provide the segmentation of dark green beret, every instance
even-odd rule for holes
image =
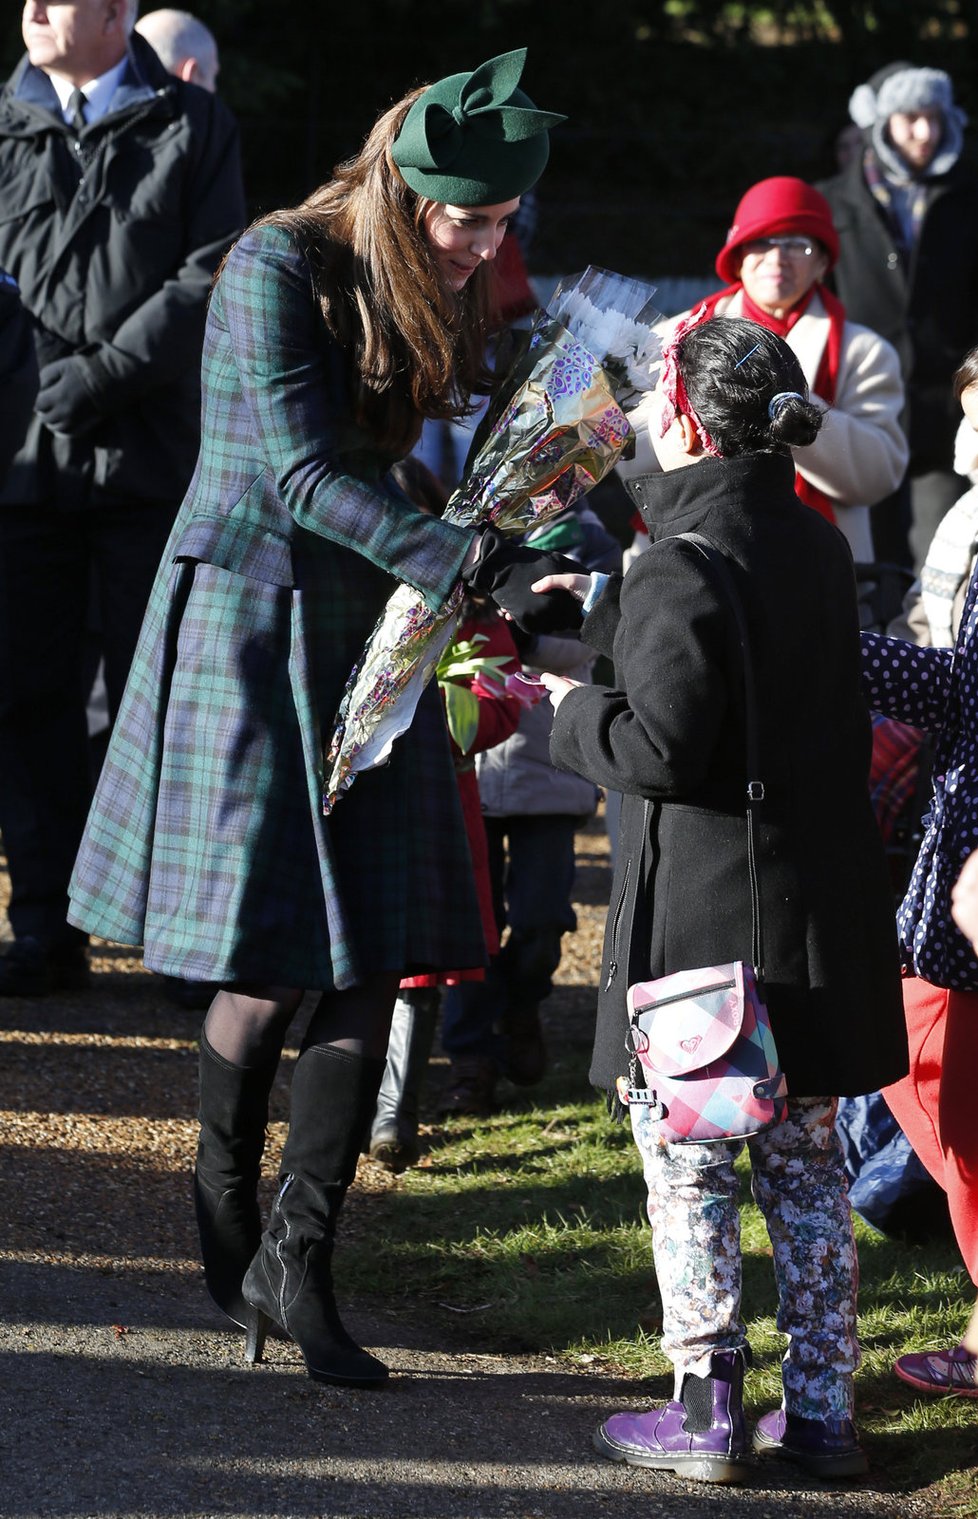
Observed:
[[[392,148],[392,157],[407,185],[418,194],[436,202],[462,206],[495,205],[517,198],[538,181],[549,156],[549,128],[567,119],[561,115],[538,110],[518,86],[526,57],[526,49],[518,49],[487,61],[471,73],[450,75],[427,88],[411,107]]]

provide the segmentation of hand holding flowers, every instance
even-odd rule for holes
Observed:
[[[561,321],[544,311],[535,324],[526,348],[503,380],[462,483],[444,512],[445,520],[472,527],[491,525],[498,534],[519,537],[564,510],[606,474],[634,441],[616,387],[651,384],[650,357],[655,342],[649,288],[590,269],[559,291]],[[433,612],[413,588],[401,584],[393,594],[348,682],[324,758],[324,811],[328,814],[359,772],[385,762],[396,739],[410,726],[421,692],[451,640],[463,598],[460,585],[440,612]],[[574,325],[601,308],[602,320],[592,331],[595,352],[577,338]],[[564,587],[554,587],[542,615],[548,618],[570,596]],[[512,607],[518,620],[534,615],[530,596],[521,592],[520,605]],[[568,625],[577,624],[579,607]]]

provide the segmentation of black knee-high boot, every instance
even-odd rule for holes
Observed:
[[[215,1303],[235,1322],[244,1328],[248,1310],[241,1293],[242,1280],[261,1241],[261,1223],[257,1192],[268,1117],[269,1096],[278,1059],[259,1067],[238,1067],[214,1052],[202,1031],[199,1057],[200,1129],[194,1180],[194,1198],[207,1288]]]
[[[383,1382],[389,1373],[383,1363],[359,1347],[342,1326],[333,1295],[331,1264],[337,1216],[356,1169],[361,1147],[372,1117],[385,1062],[381,1059],[365,1059],[330,1045],[312,1045],[299,1055],[292,1082],[290,1127],[282,1159],[281,1184],[266,1231],[244,1281],[244,1297],[249,1306],[247,1359],[260,1361],[268,1323],[276,1323],[298,1343],[311,1377],[322,1382],[367,1386]]]
[[[388,1044],[386,1068],[380,1087],[369,1142],[369,1154],[397,1175],[419,1160],[419,1110],[438,1017],[439,991],[437,987],[404,988],[395,1005]]]

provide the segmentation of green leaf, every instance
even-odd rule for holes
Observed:
[[[478,726],[478,699],[468,687],[450,683],[442,685],[449,731],[454,741],[462,753],[467,753],[475,738]]]
[[[478,656],[478,647],[488,641],[486,635],[477,634],[470,640],[457,640],[449,645],[442,654],[436,667],[437,676],[440,681],[462,678],[477,671],[479,659],[487,656]]]
[[[475,659],[455,662],[438,668],[438,681],[463,680],[469,682],[478,676],[502,678],[503,667],[509,662],[506,654],[497,656],[483,656]]]

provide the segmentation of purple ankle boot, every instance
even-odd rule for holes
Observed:
[[[864,1476],[868,1471],[868,1460],[859,1444],[855,1425],[847,1418],[812,1420],[793,1415],[780,1408],[764,1415],[758,1420],[753,1439],[753,1450],[760,1456],[779,1456],[802,1467],[813,1475],[828,1480]]]
[[[595,1432],[594,1443],[599,1452],[610,1459],[632,1465],[676,1472],[691,1480],[720,1483],[739,1483],[749,1476],[746,1429],[743,1412],[743,1382],[746,1356],[744,1350],[713,1353],[709,1377],[698,1377],[688,1373],[682,1378],[681,1399],[645,1413],[623,1413],[612,1416]]]

